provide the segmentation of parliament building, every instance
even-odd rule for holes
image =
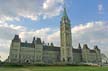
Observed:
[[[10,47],[10,53],[9,51],[8,61],[9,63],[22,64],[61,64],[59,63],[64,64],[88,64],[90,63],[95,64],[99,64],[97,65],[101,64],[101,53],[99,48],[97,47],[99,46],[94,46],[94,49],[92,49],[88,48],[87,44],[84,44],[82,47],[79,43],[77,48],[73,48],[72,43],[72,39],[71,26],[69,18],[66,12],[66,8],[64,8],[63,16],[62,17],[60,23],[60,47],[54,46],[53,43],[52,43],[48,45],[47,45],[41,41],[41,38],[37,38],[33,37],[33,39],[31,43],[26,42],[22,42],[19,36],[20,35],[15,35],[13,39],[12,40]]]

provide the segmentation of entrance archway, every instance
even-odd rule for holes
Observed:
[[[30,60],[25,60],[25,62],[26,64],[30,64]]]

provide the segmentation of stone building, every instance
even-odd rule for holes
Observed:
[[[22,42],[19,36],[17,35],[16,34],[11,43],[9,57],[8,56],[8,61],[9,63],[24,64],[55,64],[59,63],[70,64],[75,64],[86,63],[101,64],[101,54],[100,49],[96,46],[95,45],[94,49],[89,49],[87,45],[88,44],[84,44],[82,48],[80,44],[79,45],[77,49],[76,49],[72,47],[72,41],[71,26],[70,21],[67,15],[66,10],[64,7],[64,12],[60,22],[60,42],[61,46],[59,47],[53,45],[53,43],[52,43],[49,45],[47,45],[43,43],[42,42],[40,38],[36,38],[34,37],[31,43],[26,42]]]

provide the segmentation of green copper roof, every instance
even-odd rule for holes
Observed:
[[[67,15],[66,8],[64,6],[64,11],[63,16],[66,17],[67,17]]]
[[[67,12],[65,6],[64,8],[63,17],[68,18]]]

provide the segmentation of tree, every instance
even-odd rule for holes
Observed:
[[[2,61],[1,60],[1,55],[0,58],[0,65]]]

